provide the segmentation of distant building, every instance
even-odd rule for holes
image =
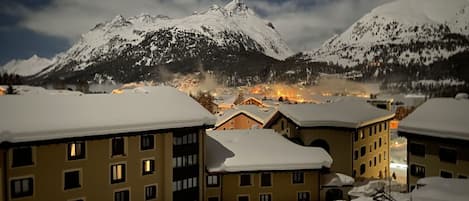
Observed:
[[[204,188],[204,155],[205,129],[214,125],[215,118],[190,97],[173,88],[165,87],[157,87],[147,94],[60,96],[50,96],[38,95],[33,98],[22,96],[0,96],[0,192],[0,200],[44,201],[113,200],[117,201],[140,200],[161,200],[170,201],[203,200]]]
[[[329,152],[334,160],[331,170],[358,178],[384,178],[389,176],[389,122],[394,117],[393,113],[375,107],[364,101],[350,100],[345,100],[332,103],[318,104],[281,105],[278,111],[269,122],[266,123],[265,128],[271,128],[295,142],[307,146],[317,146],[322,147]]]
[[[320,181],[322,170],[327,169],[331,166],[332,160],[328,153],[321,148],[310,147],[306,148],[293,143],[279,135],[272,130],[255,129],[251,130],[209,131],[206,143],[207,154],[206,159],[206,169],[207,173],[205,181],[206,192],[204,200],[209,201],[276,201],[307,201],[320,200]]]
[[[262,101],[254,97],[249,97],[247,98],[240,103],[240,105],[254,105],[260,107],[265,107],[265,106]]]
[[[467,178],[469,175],[469,99],[437,98],[429,100],[419,107],[412,113],[401,121],[398,130],[398,134],[407,138],[407,156],[408,166],[407,177],[409,188],[411,189],[415,188],[416,183],[419,178],[436,176],[440,176],[446,178]]]
[[[241,129],[262,128],[263,126],[272,116],[275,112],[277,110],[273,108],[263,107],[259,107],[255,105],[239,105],[218,115],[217,122],[215,126],[215,130],[222,130]]]

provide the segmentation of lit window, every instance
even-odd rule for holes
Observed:
[[[83,159],[85,158],[85,142],[75,142],[73,143],[69,143],[68,146],[68,160],[72,160]]]
[[[125,182],[125,164],[116,164],[111,166],[111,182],[112,184],[117,183]]]
[[[145,160],[143,160],[142,163],[142,174],[144,175],[153,174],[155,170],[155,160],[149,159]]]

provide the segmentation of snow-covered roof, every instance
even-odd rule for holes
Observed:
[[[316,147],[306,147],[295,144],[287,139],[278,134],[274,131],[269,129],[252,129],[248,130],[237,130],[209,131],[206,143],[207,157],[206,164],[209,172],[232,172],[255,171],[291,170],[308,169],[320,169],[324,167],[330,167],[333,161],[330,155],[324,149]]]
[[[399,125],[398,131],[443,138],[447,138],[469,140],[469,126],[468,122],[469,116],[469,99],[462,99],[458,100],[453,98],[435,98],[429,100],[419,107],[412,113],[401,121]]]
[[[412,201],[463,201],[467,201],[469,197],[469,190],[468,192],[469,180],[467,179],[462,179],[450,178],[452,179],[437,177],[426,177],[428,178],[423,178],[417,181],[417,184],[425,186],[414,189],[411,194]]]
[[[352,100],[343,100],[338,102],[319,104],[299,104],[281,105],[278,111],[299,126],[304,127],[316,127],[320,126],[335,127],[358,128],[374,123],[390,119],[394,117],[394,114],[383,109],[379,109],[364,101]]]
[[[217,116],[217,122],[215,126],[216,127],[217,127],[228,121],[234,117],[240,114],[244,114],[263,124],[267,122],[274,114],[276,110],[275,108],[261,107],[255,106],[257,105],[239,105],[234,108],[230,109],[226,111],[222,114]]]
[[[33,86],[25,85],[14,85],[12,87],[16,93],[16,95],[74,95],[76,96],[83,95],[83,93],[78,91],[62,90],[46,89],[42,87]],[[1,87],[8,88],[8,86],[0,86],[1,89]]]
[[[190,97],[174,88],[161,86],[153,89],[149,94],[124,94],[120,95],[104,94],[73,96],[52,96],[48,95],[26,96],[0,96],[0,142],[26,142],[101,135],[154,130],[176,128],[202,126],[213,126],[216,118]]]
[[[322,186],[336,186],[340,187],[343,186],[352,185],[355,183],[355,179],[354,178],[344,174],[340,173],[331,173],[329,174],[323,175],[322,182]]]

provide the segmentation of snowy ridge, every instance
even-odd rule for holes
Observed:
[[[112,20],[97,25],[87,33],[83,34],[80,40],[65,53],[59,56],[57,62],[47,70],[40,73],[44,74],[52,71],[56,71],[68,65],[72,64],[73,71],[77,71],[82,70],[96,62],[109,59],[114,55],[117,55],[126,49],[137,46],[154,33],[158,31],[167,31],[171,33],[172,37],[172,45],[177,46],[175,37],[189,33],[193,33],[199,35],[209,38],[219,46],[223,47],[230,44],[231,40],[237,40],[232,38],[227,38],[227,35],[234,34],[240,35],[247,41],[251,40],[255,42],[254,49],[263,53],[268,56],[282,60],[293,54],[271,23],[259,18],[254,12],[245,5],[235,0],[224,7],[214,5],[204,12],[194,14],[190,16],[178,19],[172,19],[166,16],[153,16],[146,14],[128,18],[118,15]],[[163,59],[170,50],[166,49],[160,51],[158,41],[153,41],[150,48],[152,55],[151,57],[143,57],[138,64],[147,66],[162,63],[169,63],[174,60],[169,59]],[[183,44],[189,48],[194,44]],[[158,54],[153,54],[158,49]]]
[[[42,58],[37,56],[38,55],[34,55],[28,59],[22,60],[21,59],[17,60],[15,59],[10,61],[4,65],[0,67],[0,72],[5,72],[11,74],[17,74],[23,76],[29,76],[35,74],[39,72],[53,63],[53,61],[46,58]]]
[[[435,0],[398,0],[376,8],[364,16],[343,33],[328,40],[317,50],[305,53],[305,57],[312,61],[327,62],[349,67],[370,62],[397,63],[405,65],[414,64],[421,64],[428,65],[438,60],[445,59],[455,54],[469,49],[467,40],[450,38],[455,33],[466,37],[469,36],[469,0],[451,0],[447,1]]]

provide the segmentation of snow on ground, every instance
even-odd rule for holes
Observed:
[[[438,177],[427,177],[417,181],[418,188],[414,189],[411,194],[412,201],[467,201],[469,197],[469,190],[468,192],[469,180],[467,179],[458,179],[454,178],[450,179]]]
[[[235,130],[213,131],[208,131],[206,143],[207,155],[206,165],[209,172],[234,172],[249,171],[272,170],[305,170],[320,169],[324,167],[329,167],[332,163],[332,158],[324,149],[315,147],[306,147],[298,145],[292,142],[270,129],[251,129],[249,130]]]
[[[355,179],[354,178],[344,174],[340,173],[332,173],[323,176],[322,180],[324,180],[324,184],[323,182],[322,186],[337,186],[339,187],[348,185],[352,185],[355,183]]]
[[[216,118],[190,97],[174,88],[168,87],[155,87],[150,93],[142,94],[123,94],[119,95],[107,94],[98,94],[74,96],[57,96],[43,95],[27,96],[13,95],[0,97],[0,142],[8,141],[12,143],[90,136],[154,130],[200,126],[213,126]]]

